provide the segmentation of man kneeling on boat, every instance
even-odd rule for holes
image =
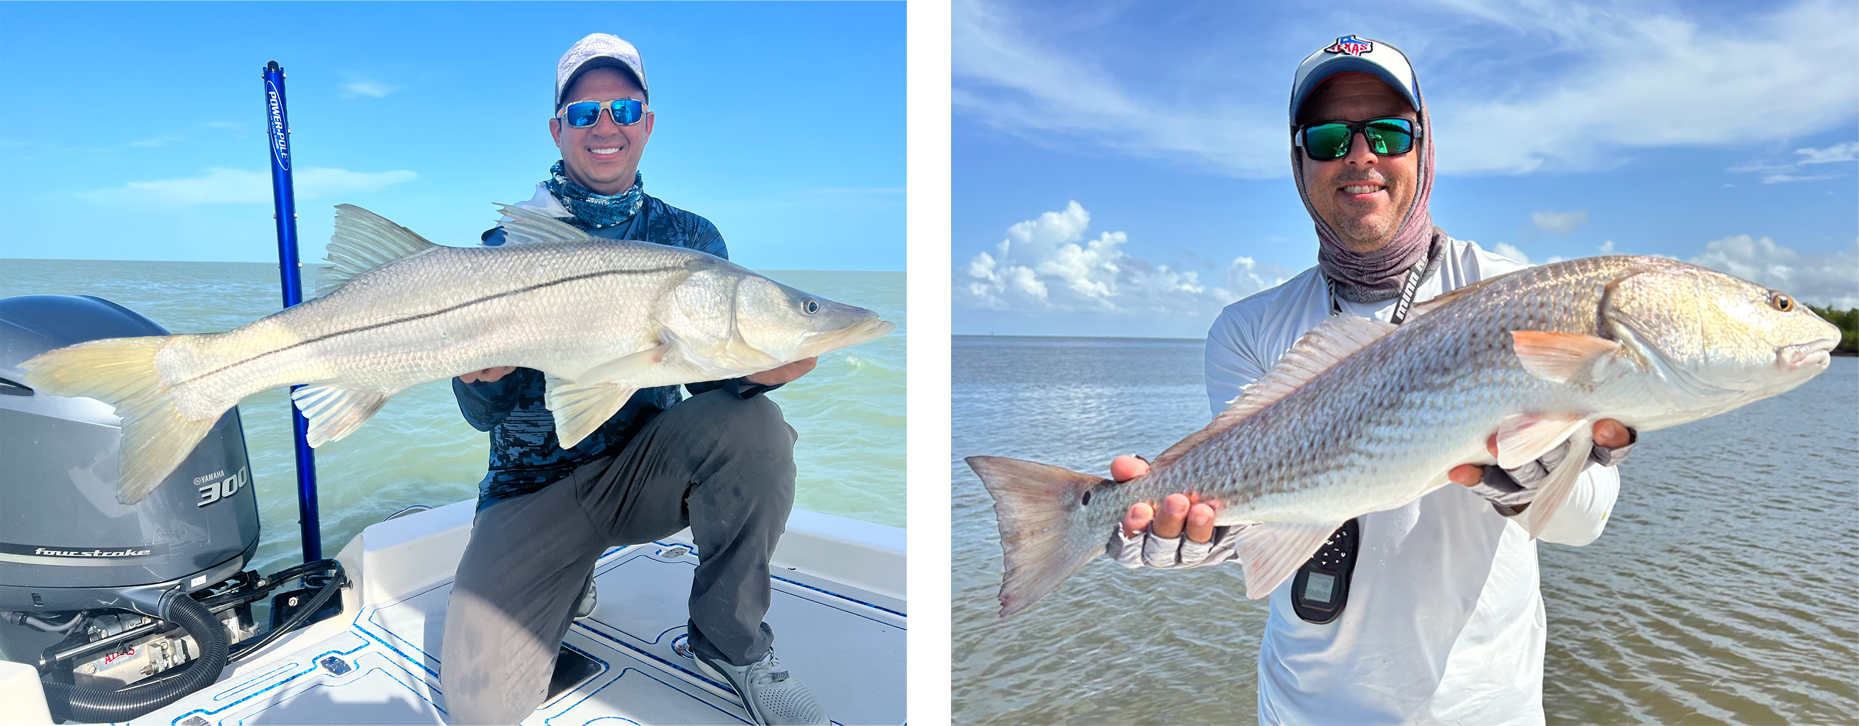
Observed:
[[[519,723],[543,701],[563,636],[573,619],[594,611],[593,567],[610,546],[651,542],[690,526],[699,557],[689,601],[688,641],[699,670],[734,689],[752,720],[765,724],[829,723],[823,707],[775,658],[772,629],[762,620],[770,605],[769,562],[792,507],[796,472],[792,453],[797,435],[765,393],[812,370],[816,361],[808,359],[743,378],[687,385],[689,400],[675,386],[641,389],[606,423],[571,449],[561,450],[546,401],[544,375],[537,370],[503,367],[461,375],[452,384],[466,421],[491,435],[490,466],[483,482],[471,539],[458,569],[446,619],[441,670],[448,719],[454,724]],[[599,237],[687,247],[727,258],[725,243],[713,223],[645,194],[638,164],[654,125],[642,61],[634,46],[612,35],[592,34],[575,44],[558,62],[551,133],[562,155],[525,207],[550,215]],[[484,233],[487,247],[506,243],[501,227]]]

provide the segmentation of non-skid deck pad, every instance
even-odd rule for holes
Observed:
[[[346,633],[312,645],[250,674],[241,674],[135,722],[172,725],[328,723],[441,724],[440,644],[451,585],[448,581],[379,608],[363,609]],[[525,724],[641,723],[738,724],[746,718],[732,691],[697,673],[693,660],[679,652],[686,630],[688,593],[697,558],[689,544],[666,542],[614,549],[605,554],[595,569],[600,603],[593,615],[572,625],[563,645],[595,663],[596,674],[541,705]],[[905,718],[905,616],[902,602],[784,571],[774,579],[769,622],[776,634],[775,647],[787,669],[819,697],[836,723],[903,723]]]

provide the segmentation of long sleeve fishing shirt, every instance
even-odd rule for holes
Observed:
[[[567,476],[576,467],[620,450],[651,417],[683,400],[677,386],[645,388],[637,391],[613,417],[570,450],[560,448],[551,411],[545,406],[546,384],[542,371],[519,368],[496,381],[467,383],[455,378],[451,382],[463,416],[474,428],[490,433],[489,471],[480,483],[479,511],[502,499],[537,491]],[[646,194],[640,211],[624,223],[589,232],[601,238],[637,240],[698,250],[727,259],[729,254],[719,230],[705,218],[672,206]],[[719,388],[744,399],[779,387],[755,384],[739,378],[684,385],[692,396]],[[534,199],[515,205],[565,220],[573,215],[539,183]],[[482,235],[485,246],[501,246],[505,240],[504,230],[497,226]]]
[[[1273,592],[1258,661],[1258,710],[1261,723],[1438,724],[1543,724],[1542,684],[1546,629],[1538,575],[1537,545],[1527,535],[1531,509],[1512,518],[1499,515],[1488,501],[1462,486],[1445,486],[1397,509],[1367,514],[1360,519],[1361,538],[1346,610],[1328,625],[1305,622],[1292,611],[1290,580]],[[1322,275],[1313,267],[1279,286],[1227,307],[1212,326],[1205,350],[1207,393],[1216,415],[1249,383],[1264,375],[1301,336],[1331,315],[1330,295]],[[1543,532],[1542,540],[1571,545],[1586,545],[1601,534],[1618,492],[1619,478],[1613,467],[1591,465]],[[1471,242],[1448,239],[1445,259],[1416,294],[1422,300],[1527,266],[1484,251]],[[1341,303],[1342,313],[1388,321],[1396,300],[1377,303]]]

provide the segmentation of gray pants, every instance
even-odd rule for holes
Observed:
[[[690,647],[708,656],[744,666],[760,659],[772,644],[773,632],[762,620],[770,604],[769,561],[792,507],[795,477],[793,450],[796,434],[766,395],[743,399],[720,389],[695,396],[654,417],[617,455],[596,460],[540,491],[500,501],[479,512],[452,591],[445,623],[440,675],[449,721],[454,724],[516,724],[541,703],[574,607],[600,554],[609,547],[655,541],[689,526],[700,557],[689,600]]]

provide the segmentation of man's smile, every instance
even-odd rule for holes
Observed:
[[[606,161],[616,159],[622,150],[621,146],[608,146],[606,147],[590,147],[587,150],[594,159],[598,161]]]
[[[1339,190],[1345,198],[1354,201],[1370,201],[1385,193],[1387,189],[1385,184],[1370,182],[1357,182],[1340,186]]]

